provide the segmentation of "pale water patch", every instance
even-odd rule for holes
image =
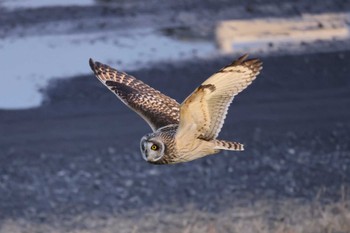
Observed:
[[[141,29],[119,32],[108,32],[88,34],[60,35],[35,36],[19,38],[7,38],[0,40],[0,65],[2,73],[0,78],[2,85],[0,85],[0,109],[11,109],[28,108],[40,106],[44,96],[38,91],[45,87],[52,78],[64,78],[71,77],[76,75],[92,73],[87,62],[89,58],[111,65],[121,70],[127,70],[140,68],[154,62],[167,61],[175,61],[187,59],[194,57],[208,57],[215,53],[215,47],[213,43],[201,41],[202,42],[194,42],[178,41],[162,35],[151,29]]]
[[[2,6],[8,9],[27,8],[36,8],[45,7],[66,6],[84,6],[95,5],[94,0],[4,0],[0,1],[0,6]]]
[[[205,58],[210,58],[220,54],[243,53],[255,53],[260,55],[277,52],[300,51],[307,54],[306,47],[302,46],[305,41],[315,44],[318,50],[327,49],[316,41],[321,40],[326,41],[330,44],[340,44],[333,39],[345,41],[342,46],[333,48],[338,49],[350,48],[349,31],[349,13],[341,13],[337,14],[305,15],[295,18],[275,19],[231,20],[218,21],[217,28],[213,31],[219,50],[216,49],[214,41],[206,40],[198,40],[197,33],[186,32],[181,31],[180,35],[161,33],[161,26],[151,28],[135,29],[125,29],[121,30],[79,33],[80,29],[72,30],[65,22],[52,25],[56,34],[44,35],[36,35],[37,25],[33,26],[33,33],[24,34],[20,36],[8,36],[0,40],[0,67],[2,72],[0,90],[0,109],[9,109],[28,108],[40,106],[43,100],[43,96],[39,90],[45,88],[50,80],[56,78],[67,78],[82,74],[92,74],[88,64],[88,58],[105,63],[123,71],[140,68],[150,64],[162,61],[174,62],[198,57]],[[96,24],[95,19],[91,19],[91,23]],[[71,34],[67,31],[76,33]]]

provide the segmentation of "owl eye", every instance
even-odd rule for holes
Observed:
[[[151,150],[155,150],[154,151],[158,150],[159,147],[155,144],[154,143],[151,147]]]

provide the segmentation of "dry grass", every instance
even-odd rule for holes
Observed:
[[[122,233],[209,233],[318,233],[350,233],[350,198],[347,197],[345,188],[343,189],[341,198],[337,201],[329,203],[323,203],[320,198],[321,194],[311,203],[294,199],[279,201],[268,200],[262,201],[262,200],[249,204],[236,205],[221,212],[217,213],[211,213],[198,210],[193,207],[189,207],[181,213],[169,213],[169,211],[159,210],[149,210],[146,212],[135,212],[120,216],[101,216],[101,213],[89,213],[67,220],[57,220],[52,223],[37,223],[31,222],[21,219],[12,220],[8,219],[3,222],[0,229],[0,233],[43,232],[92,233],[90,232],[109,233],[115,232]]]

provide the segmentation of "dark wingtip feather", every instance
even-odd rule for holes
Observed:
[[[245,54],[244,54],[240,57],[237,59],[237,62],[241,63],[248,58],[249,54],[247,53]]]
[[[232,66],[243,65],[247,67],[248,67],[256,72],[256,71],[260,71],[262,68],[262,62],[261,60],[257,58],[247,59],[248,58],[248,54],[244,54],[230,64],[222,68],[219,72],[224,70],[226,68]]]
[[[247,67],[248,67],[255,72],[259,72],[262,68],[262,64],[263,64],[261,60],[257,58],[252,58],[254,59],[245,60],[242,64],[246,66]]]
[[[234,65],[243,65],[250,68],[251,69],[255,72],[257,72],[261,70],[262,68],[262,64],[263,64],[261,60],[257,58],[247,59],[248,58],[248,54],[244,54],[244,55],[240,57],[235,61],[231,64]]]
[[[91,57],[89,60],[89,63],[91,70],[95,72],[95,63]]]

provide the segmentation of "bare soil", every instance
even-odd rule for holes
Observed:
[[[169,166],[157,166],[148,164],[142,160],[139,150],[139,139],[151,130],[141,118],[132,112],[94,78],[86,62],[87,75],[53,82],[43,92],[47,98],[41,107],[25,110],[0,111],[0,232],[211,232],[349,232],[350,213],[348,191],[350,179],[350,55],[349,48],[342,51],[293,55],[276,54],[263,57],[264,69],[255,82],[234,100],[219,138],[244,142],[246,150],[240,153],[224,152],[185,164]],[[226,3],[222,1],[216,5],[211,1],[206,1],[198,8],[193,8],[196,1],[180,1],[176,4],[161,4],[142,8],[139,0],[129,5],[123,0],[119,8],[108,11],[105,7],[94,9],[47,9],[9,12],[0,8],[1,33],[33,33],[26,30],[26,23],[36,24],[63,15],[73,17],[70,10],[95,17],[128,11],[129,16],[122,17],[121,21],[137,20],[131,9],[140,9],[144,17],[158,13],[169,22],[187,22],[189,16],[178,12],[193,12],[195,21],[204,15],[209,20],[218,17],[227,18]],[[166,62],[130,73],[180,102],[211,74],[236,58],[231,56],[207,60],[195,59],[174,64]],[[262,6],[258,0],[237,6],[235,13],[245,9],[240,17],[267,16],[273,12],[277,15],[296,14],[301,11],[310,12],[342,11],[350,8],[347,1],[326,1],[324,5],[306,1],[298,1],[293,8],[289,2],[271,1]],[[49,33],[52,28],[43,28],[36,33]],[[100,30],[103,24],[96,24],[96,30]],[[152,19],[148,23],[160,22]]]

